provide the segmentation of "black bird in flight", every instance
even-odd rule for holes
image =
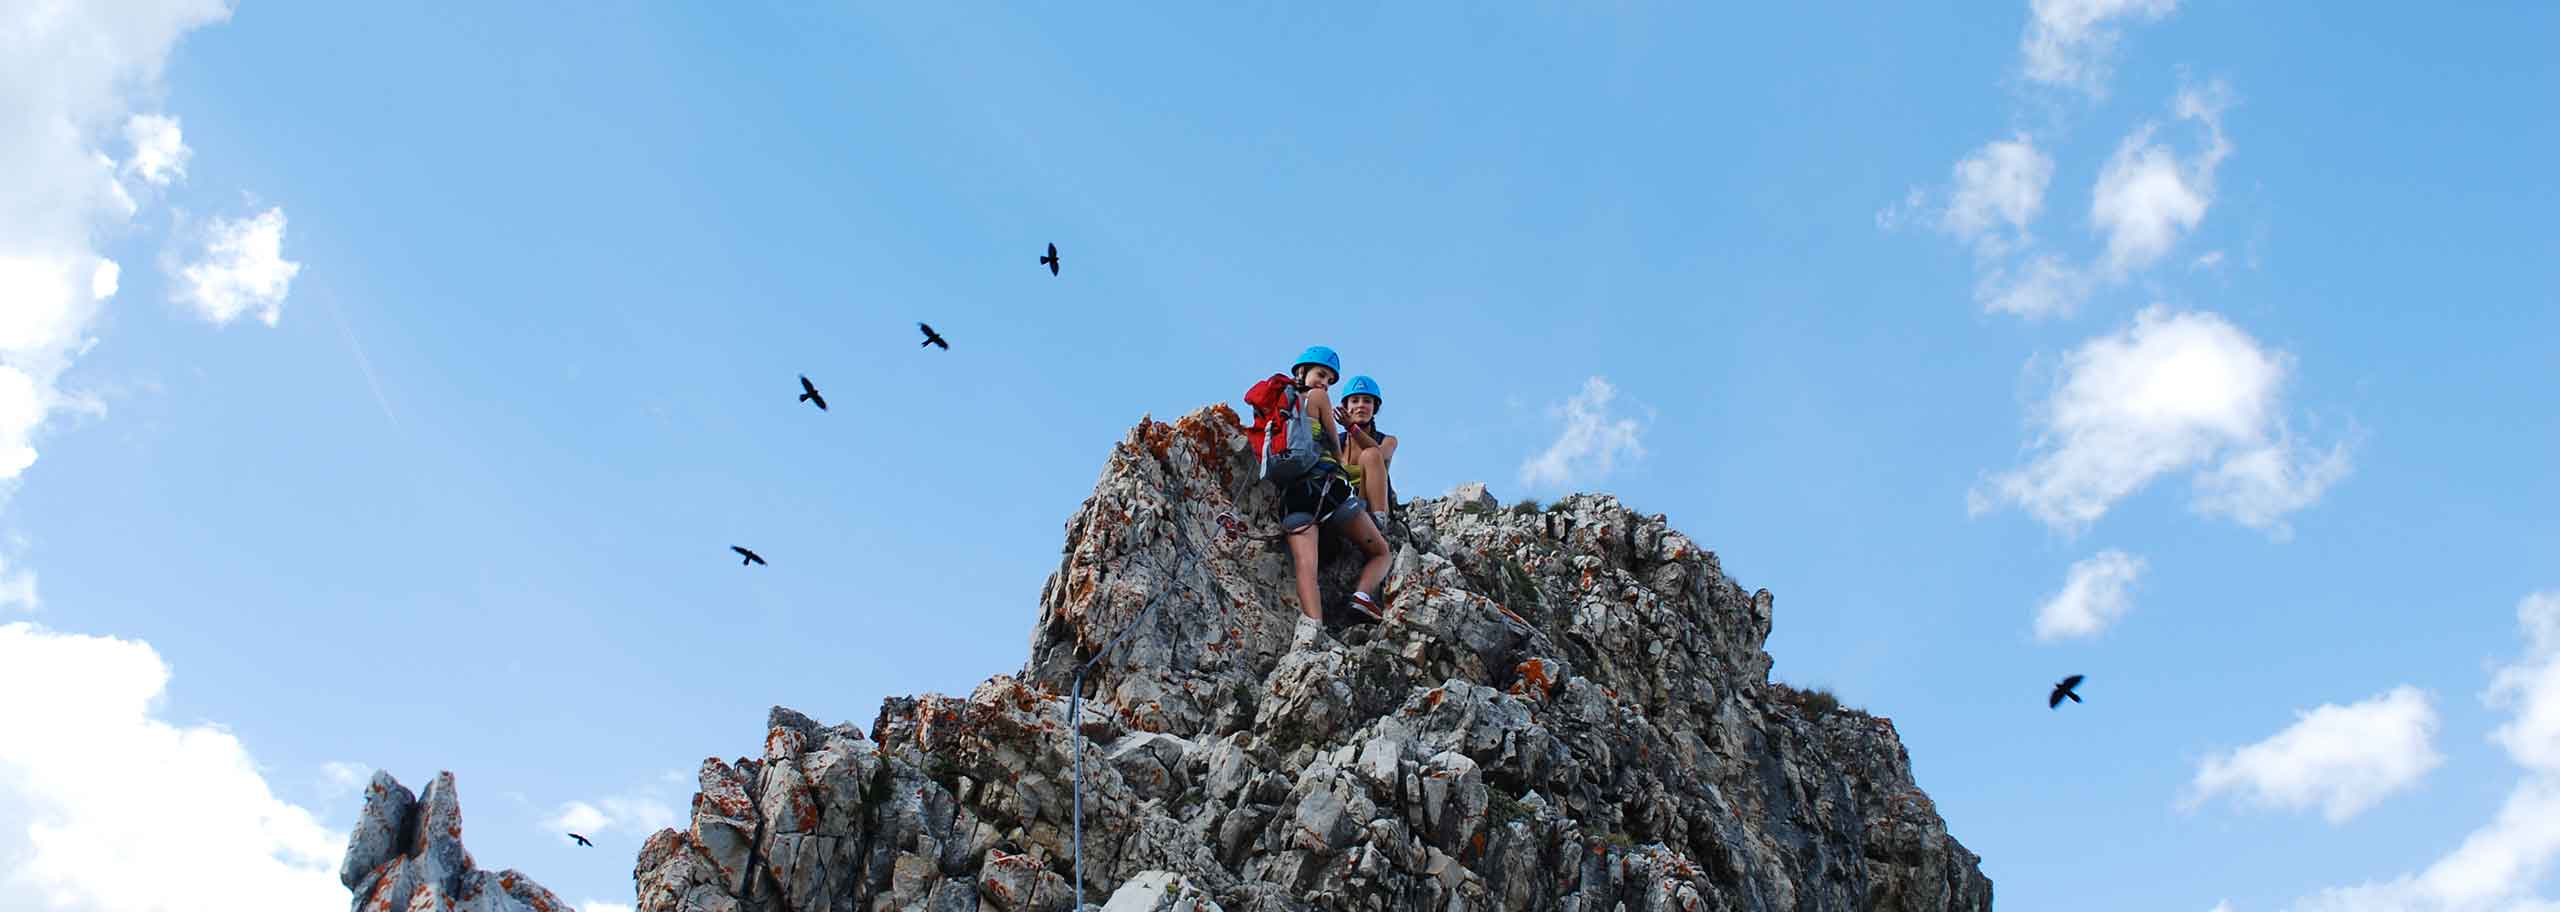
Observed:
[[[1058,274],[1060,263],[1057,249],[1055,243],[1048,243],[1047,248],[1047,254],[1040,259],[1040,263],[1047,266],[1054,276]]]
[[[583,846],[592,847],[592,842],[585,837],[575,833],[568,833],[569,837],[573,839],[578,845]]]
[[[2074,674],[2057,683],[2049,696],[2049,708],[2056,708],[2066,697],[2076,703],[2083,702],[2081,697],[2074,691],[2084,679],[2084,675]]]
[[[817,389],[805,375],[801,375],[799,379],[804,391],[797,400],[811,402],[823,411],[828,408],[823,397]]]
[[[732,550],[743,556],[742,566],[766,564],[766,561],[761,556],[746,548],[732,545]]]
[[[927,324],[919,322],[919,327],[925,336],[924,342],[920,343],[920,347],[927,346],[937,346],[946,351],[949,350],[949,345],[943,337],[937,333]]]

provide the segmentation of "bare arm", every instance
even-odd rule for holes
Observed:
[[[1328,385],[1311,385],[1303,387],[1302,403],[1308,414],[1317,420],[1321,426],[1331,430],[1340,428],[1330,400]],[[1319,448],[1327,452],[1339,452],[1339,446],[1331,433],[1320,435]]]

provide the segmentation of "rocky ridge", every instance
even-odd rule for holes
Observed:
[[[366,799],[341,865],[340,881],[352,891],[354,912],[572,912],[572,907],[517,870],[493,872],[478,869],[462,841],[462,818],[452,773],[441,773],[429,783],[423,796],[415,795],[386,772],[377,771],[366,789]]]
[[[1342,628],[1310,649],[1290,648],[1297,607],[1273,493],[1257,479],[1233,411],[1214,405],[1169,424],[1145,420],[1114,448],[1094,492],[1068,523],[1061,563],[1044,588],[1025,666],[962,695],[888,698],[868,731],[773,708],[761,757],[703,761],[688,827],[660,831],[645,844],[633,872],[640,912],[844,912],[897,909],[1057,912],[1073,905],[1072,763],[1082,749],[1085,901],[1106,910],[1504,909],[1613,910],[1989,910],[1992,886],[1916,784],[1891,720],[1811,702],[1768,680],[1772,595],[1742,589],[1695,540],[1602,494],[1504,510],[1480,485],[1399,506],[1383,624]],[[1325,599],[1338,605],[1358,560],[1329,555]],[[1068,721],[1076,669],[1091,660],[1079,719]]]

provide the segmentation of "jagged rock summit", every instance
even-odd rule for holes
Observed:
[[[1233,411],[1214,405],[1169,424],[1143,420],[1113,451],[1093,494],[1069,521],[1061,562],[1044,588],[1025,666],[960,696],[888,698],[868,732],[774,708],[760,759],[704,760],[689,826],[650,837],[633,871],[641,912],[870,912],[876,910],[1059,912],[1074,903],[1073,758],[1082,750],[1085,903],[1108,912],[1171,910],[1989,910],[1992,886],[1919,789],[1891,721],[1809,699],[1768,680],[1772,595],[1741,589],[1694,540],[1601,494],[1506,510],[1478,485],[1399,506],[1382,624],[1341,628],[1309,648],[1291,648],[1298,606],[1272,491],[1258,479]],[[1341,553],[1325,567],[1326,602],[1339,605],[1358,558]],[[1077,669],[1126,632],[1083,680],[1083,713],[1068,721]]]
[[[452,773],[442,772],[428,785],[423,796],[416,796],[386,772],[376,771],[367,789],[366,799],[341,865],[340,880],[353,892],[353,912],[572,912],[572,907],[518,871],[480,871],[462,842],[461,814]]]

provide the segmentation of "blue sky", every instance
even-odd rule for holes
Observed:
[[[329,3],[0,5],[1,123],[31,140],[1,154],[0,371],[0,642],[11,687],[62,692],[0,714],[0,851],[0,895],[82,911],[169,908],[134,873],[216,844],[235,872],[185,908],[335,902],[335,844],[356,809],[343,770],[456,771],[479,860],[526,870],[574,901],[629,902],[629,861],[647,830],[681,812],[702,756],[752,752],[770,703],[868,726],[883,695],[958,691],[1017,667],[1065,522],[1130,424],[1226,400],[1312,342],[1382,383],[1407,495],[1483,479],[1504,499],[1607,490],[1699,537],[1743,584],[1776,592],[1775,674],[1895,719],[1924,788],[2016,909],[2513,909],[2552,895],[2560,769],[2560,240],[2556,240],[2560,11],[2526,3],[2426,14],[2388,6],[2104,0],[1699,12],[1675,5],[1315,12],[1284,6],[1139,18],[1078,7],[570,11],[475,3],[425,13]],[[2045,686],[2085,672],[2087,704],[2046,711]],[[804,372],[829,394],[824,415],[791,399]],[[915,320],[948,334],[952,351],[918,351]],[[562,815],[595,832],[594,850],[557,836]],[[1061,278],[1032,263],[1049,240],[1066,253]],[[772,565],[740,569],[728,545],[754,546]]]

